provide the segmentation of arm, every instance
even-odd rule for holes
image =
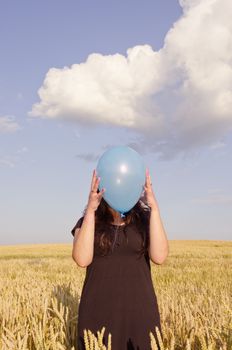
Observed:
[[[149,231],[150,243],[148,251],[150,259],[151,259],[153,263],[160,264],[162,264],[166,259],[169,253],[169,247],[167,238],[166,233],[164,229],[159,210],[153,209],[151,209],[150,218],[150,224]]]
[[[94,244],[95,217],[95,213],[93,209],[88,208],[84,217],[82,224],[80,228],[76,228],[74,235],[72,254],[72,257],[75,262],[81,267],[85,267],[91,263],[93,258]]]
[[[87,208],[84,217],[81,227],[75,229],[74,236],[73,244],[72,257],[77,264],[82,267],[85,267],[91,263],[93,258],[94,252],[94,246],[95,224],[95,213],[101,201],[105,189],[100,190],[102,191],[97,192],[99,183],[100,181],[100,177],[97,177],[95,168],[92,177],[91,186]]]
[[[145,196],[147,203],[150,208],[149,234],[149,240],[150,242],[148,250],[149,256],[152,261],[157,264],[162,264],[168,256],[169,251],[169,247],[168,242],[161,218],[158,203],[153,192],[152,186],[151,179],[148,169],[146,169],[146,182],[144,186]]]

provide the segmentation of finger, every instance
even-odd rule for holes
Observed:
[[[149,187],[152,185],[151,178],[149,171],[148,167],[147,169],[146,167],[146,186]]]
[[[146,187],[150,188],[149,187],[149,179],[147,177],[146,181],[146,185],[145,183]]]
[[[149,171],[147,167],[146,169],[146,185],[148,183],[149,179]]]
[[[147,175],[145,185],[146,186],[148,187],[149,183],[149,179]]]
[[[97,173],[95,168],[95,172],[92,186],[91,187],[91,191],[96,192],[98,188],[100,179],[101,178],[97,176]]]
[[[152,191],[152,189],[151,185],[149,186],[144,186],[145,191],[148,192]]]
[[[99,195],[103,195],[106,190],[107,189],[103,188],[102,189],[99,193]]]
[[[93,187],[93,191],[96,192],[98,188],[100,180],[100,177],[96,177]]]
[[[100,200],[102,197],[105,191],[105,188],[103,188],[98,194],[98,199]]]
[[[146,168],[146,177],[150,177],[149,176],[150,173],[148,168]]]
[[[93,170],[91,185],[91,189],[92,191],[96,180],[96,169]]]

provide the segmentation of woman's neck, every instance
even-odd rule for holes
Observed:
[[[120,213],[111,208],[110,209],[110,210],[113,216],[113,224],[115,224],[119,225],[123,223],[124,223],[124,221],[121,217]]]

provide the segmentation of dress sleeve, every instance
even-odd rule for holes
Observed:
[[[80,228],[82,224],[84,217],[83,215],[82,217],[80,217],[75,225],[71,231],[71,233],[74,237],[75,230],[76,228]]]

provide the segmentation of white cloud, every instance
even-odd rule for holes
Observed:
[[[16,131],[20,129],[20,127],[16,121],[14,119],[16,118],[12,116],[0,116],[0,132],[7,133],[15,132]]]
[[[223,193],[223,190],[220,188],[213,188],[208,190],[208,194],[202,197],[196,197],[191,200],[192,202],[200,204],[207,204],[214,205],[214,204],[231,205],[232,203],[232,195],[227,193]]]
[[[23,162],[23,158],[25,155],[29,150],[26,146],[22,146],[22,147],[16,150],[10,154],[0,154],[0,168],[2,167],[15,168],[22,160]]]
[[[180,0],[180,4],[183,8],[183,14],[166,35],[164,45],[159,51],[155,51],[148,45],[136,46],[127,50],[127,55],[116,54],[106,56],[94,53],[88,56],[86,62],[61,69],[51,68],[47,73],[43,84],[39,91],[40,102],[34,104],[29,115],[50,118],[70,119],[86,125],[103,124],[122,126],[137,132],[139,137],[138,144],[144,149],[159,153],[164,158],[170,158],[180,152],[193,151],[202,146],[215,143],[231,130],[232,124],[232,6],[231,0]]]
[[[222,204],[231,205],[232,203],[232,197],[231,195],[221,194],[216,194],[207,197],[201,198],[197,198],[193,199],[194,204],[195,203],[204,204]]]
[[[7,156],[3,157],[0,157],[0,167],[2,166],[6,167],[4,166],[8,167],[13,168],[15,167],[15,159],[11,157]]]
[[[211,145],[210,146],[209,148],[213,150],[216,149],[221,149],[225,147],[226,145],[226,143],[219,141]]]
[[[21,154],[26,153],[28,152],[28,148],[25,146],[24,146],[20,148],[16,151],[17,154]]]

